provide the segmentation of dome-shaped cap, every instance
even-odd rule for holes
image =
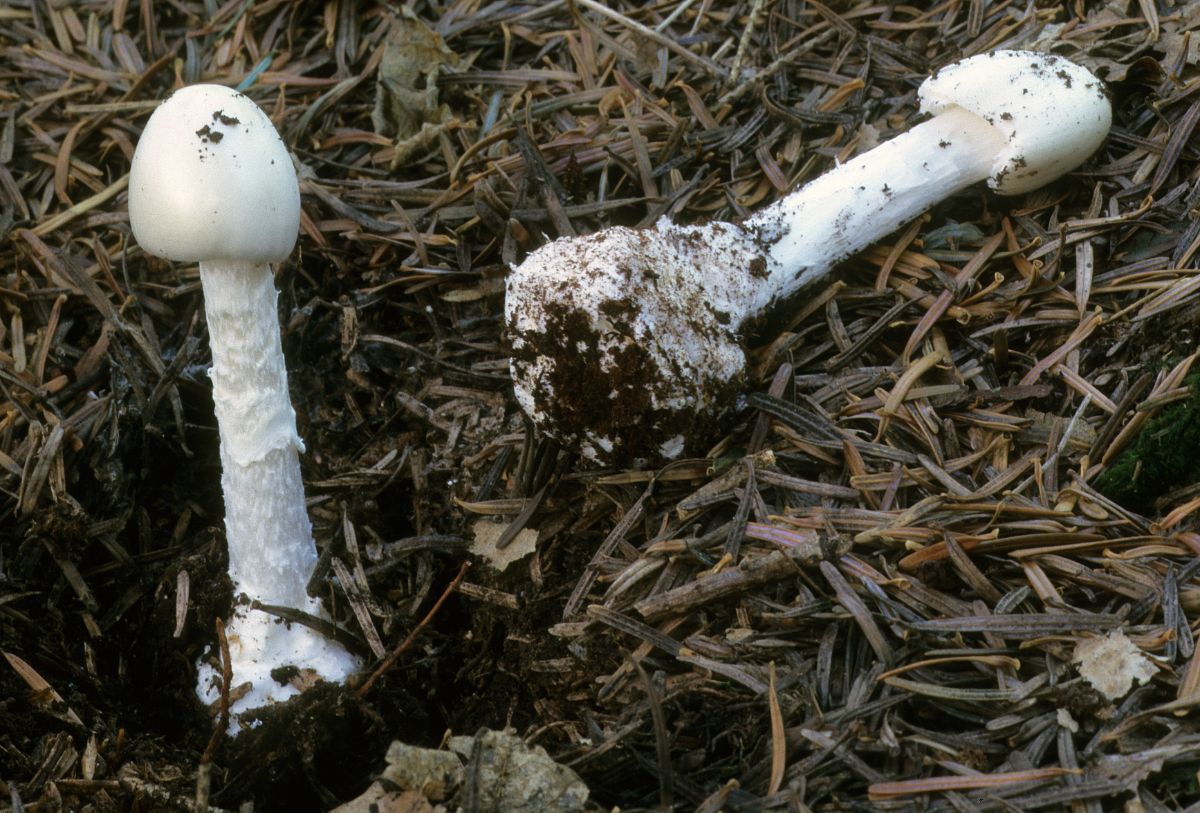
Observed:
[[[1039,187],[1074,169],[1100,146],[1111,125],[1111,107],[1100,81],[1086,69],[1066,59],[1054,55],[1025,51],[997,51],[968,58],[941,69],[919,87],[921,111],[935,114],[955,104],[996,126],[1006,139],[1006,147],[995,156],[989,185],[1001,194],[1014,195]]]
[[[295,245],[299,223],[299,190],[290,155],[267,115],[249,97],[220,85],[194,85],[177,90],[154,111],[143,130],[132,161],[129,186],[129,215],[135,238],[146,252],[176,261],[206,261],[219,260],[264,263],[285,259]]]

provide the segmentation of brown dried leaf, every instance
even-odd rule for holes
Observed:
[[[371,117],[375,132],[395,136],[399,143],[416,136],[427,125],[436,127],[445,123],[450,117],[449,108],[440,102],[438,78],[443,69],[457,67],[460,59],[446,44],[440,36],[422,21],[407,7],[403,7],[388,33],[378,71],[374,108]]]
[[[1140,684],[1149,681],[1157,671],[1157,667],[1142,652],[1120,629],[1111,631],[1107,636],[1082,639],[1076,646],[1072,659],[1082,677],[1109,700],[1117,700],[1125,696],[1136,683]]]
[[[470,549],[471,553],[483,557],[493,569],[503,572],[512,563],[526,557],[535,551],[538,539],[538,531],[525,527],[517,533],[511,542],[502,548],[497,545],[509,524],[486,519],[478,519],[472,526],[473,540]]]

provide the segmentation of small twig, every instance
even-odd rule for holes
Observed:
[[[193,810],[198,811],[202,811],[208,809],[208,803],[210,798],[211,786],[211,773],[212,767],[211,763],[201,762],[197,768],[195,794],[193,804]]]
[[[753,34],[764,15],[765,5],[765,0],[753,0],[752,6],[748,16],[747,24],[741,35],[735,57],[724,87],[735,86],[740,78],[741,70],[752,40]]]
[[[756,71],[753,77],[741,82],[725,92],[717,100],[717,107],[735,102],[744,94],[763,86],[766,80],[812,51],[838,35],[838,29],[831,27],[796,46],[760,70]]]
[[[711,73],[722,78],[728,76],[728,70],[704,56],[695,53],[666,36],[594,0],[571,0],[571,2],[615,21],[653,42],[702,67]]]
[[[405,652],[420,633],[431,621],[448,597],[455,589],[462,580],[471,565],[469,561],[464,561],[458,572],[426,615],[400,644],[384,660],[356,691],[356,696],[360,698],[365,697],[378,679],[393,666],[403,652]]]
[[[219,646],[222,669],[221,684],[219,696],[219,711],[216,725],[200,761],[201,767],[211,764],[215,756],[216,749],[222,741],[229,722],[229,696],[232,679],[232,670],[228,644],[222,618],[216,618],[215,625]]]

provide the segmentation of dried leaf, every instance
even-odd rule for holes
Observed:
[[[457,68],[460,59],[446,44],[440,35],[431,29],[408,8],[403,6],[400,16],[393,24],[388,33],[378,71],[375,104],[372,113],[372,123],[376,132],[396,137],[398,144],[403,143],[422,132],[424,128],[444,125],[450,118],[449,108],[439,101],[438,76],[445,68]],[[417,145],[409,143],[409,153]],[[396,158],[395,164],[405,159]]]
[[[589,792],[587,787],[571,769],[552,760],[540,746],[530,747],[512,733],[486,730],[474,737],[457,736],[450,739],[448,748],[469,760],[466,770],[472,781],[476,810],[502,810],[511,813],[571,813],[585,809]]]
[[[1111,632],[1106,636],[1083,639],[1076,646],[1072,660],[1077,665],[1080,675],[1109,700],[1116,700],[1125,696],[1135,683],[1146,683],[1158,669],[1120,629]]]
[[[534,553],[538,539],[538,531],[525,527],[517,533],[510,543],[502,548],[497,545],[509,524],[486,519],[478,519],[472,527],[474,538],[470,550],[473,554],[483,557],[495,570],[503,572],[510,564]]]

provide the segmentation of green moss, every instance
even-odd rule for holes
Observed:
[[[1168,492],[1200,480],[1200,373],[1193,373],[1185,379],[1190,391],[1188,398],[1164,408],[1146,424],[1121,454],[1097,477],[1096,486],[1103,494],[1117,502],[1143,514],[1153,513],[1155,499]]]

